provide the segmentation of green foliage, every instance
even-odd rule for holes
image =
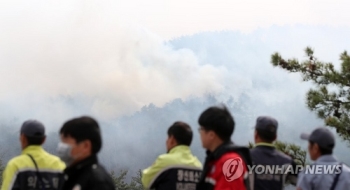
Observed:
[[[119,174],[117,176],[114,171],[111,171],[110,174],[115,184],[116,188],[116,190],[144,190],[142,185],[141,178],[141,170],[139,170],[136,177],[132,177],[132,179],[130,183],[129,184],[126,182],[126,178],[128,171],[126,170],[120,170]]]
[[[2,182],[3,180],[2,175],[5,168],[5,165],[3,164],[3,160],[4,159],[0,158],[0,188],[2,186]]]
[[[292,143],[288,143],[279,141],[275,141],[274,144],[277,150],[278,150],[288,155],[295,161],[297,165],[300,165],[305,166],[306,158],[306,151],[301,149],[301,147],[297,145]]]
[[[142,190],[144,189],[142,183],[141,179],[142,175],[142,171],[140,170],[138,170],[137,175],[136,177],[132,177],[132,179],[129,185],[129,189],[132,190]]]
[[[250,142],[249,141],[248,148],[250,149],[254,148],[254,143]]]
[[[128,172],[127,170],[121,170],[119,173],[119,175],[116,175],[114,171],[113,172],[112,170],[110,174],[115,184],[116,188],[116,190],[128,190],[128,185],[125,181],[125,178]]]
[[[301,73],[304,81],[312,81],[317,88],[308,90],[306,97],[306,103],[309,109],[317,113],[318,117],[324,119],[325,125],[335,128],[338,134],[350,144],[350,113],[349,115],[350,107],[350,57],[345,50],[340,56],[341,66],[340,71],[336,71],[333,64],[319,61],[314,55],[314,51],[309,46],[305,50],[308,59],[300,62],[296,59],[288,59],[287,61],[281,57],[280,53],[274,53],[271,57],[271,62],[273,66],[281,68],[291,72]],[[331,91],[332,87],[336,90]]]

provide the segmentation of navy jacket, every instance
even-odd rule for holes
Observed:
[[[250,168],[254,167],[259,168],[257,167],[264,168],[265,172],[263,172],[260,170],[253,169],[254,173],[253,171],[250,176],[252,183],[253,190],[279,190],[283,189],[286,181],[288,180],[291,184],[295,185],[297,180],[297,168],[295,163],[291,157],[277,150],[272,144],[264,143],[258,143],[255,148],[251,149],[250,153],[252,158],[253,166]],[[289,169],[281,170],[284,166],[284,168],[290,167]],[[264,167],[260,167],[260,165]]]

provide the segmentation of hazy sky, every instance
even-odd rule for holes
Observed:
[[[21,115],[20,119],[30,117],[42,117],[49,121],[61,122],[64,118],[85,113],[95,115],[101,119],[116,117],[125,114],[131,114],[150,102],[160,106],[176,98],[181,98],[201,96],[205,93],[219,94],[226,91],[225,81],[230,81],[235,91],[243,92],[245,86],[251,86],[249,76],[233,75],[227,67],[200,62],[201,56],[186,48],[175,50],[164,42],[168,40],[205,31],[237,30],[243,32],[251,32],[261,27],[268,28],[273,25],[286,25],[303,24],[308,26],[323,25],[335,29],[342,26],[349,27],[350,14],[347,1],[334,0],[328,1],[285,0],[281,1],[270,0],[260,1],[241,0],[217,1],[200,0],[196,1],[186,0],[169,1],[163,0],[128,0],[122,1],[88,0],[42,1],[31,0],[15,1],[0,1],[0,105],[7,108],[1,111],[1,117],[7,118]],[[66,102],[67,97],[79,97],[80,102]],[[34,107],[37,111],[33,112]]]
[[[21,0],[1,0],[0,7],[0,122],[12,125],[15,118],[16,125],[8,129],[17,131],[22,121],[29,119],[38,119],[44,123],[50,131],[56,132],[63,122],[69,118],[84,115],[91,115],[97,118],[101,123],[108,122],[114,123],[121,116],[134,113],[144,106],[152,103],[160,107],[176,99],[197,98],[206,94],[223,95],[238,97],[244,92],[250,96],[254,105],[248,105],[249,109],[257,111],[251,115],[247,125],[253,126],[257,114],[273,113],[278,116],[282,127],[291,126],[287,131],[295,131],[295,135],[281,132],[281,139],[298,142],[300,131],[323,121],[315,119],[315,114],[307,115],[308,111],[305,106],[305,94],[309,87],[301,82],[301,75],[293,75],[274,67],[269,63],[270,55],[277,50],[289,58],[293,56],[305,58],[302,50],[308,45],[314,47],[321,60],[336,62],[341,51],[350,50],[350,2],[343,0],[254,0],[218,0],[214,1],[204,0],[60,0]],[[118,141],[122,146],[133,138],[133,145],[137,152],[142,138],[146,139],[140,124],[136,136],[132,132]],[[178,115],[190,113],[198,116],[202,110],[178,110]],[[165,141],[165,126],[157,131],[160,141]],[[242,135],[237,133],[238,138],[252,137],[252,132]],[[344,144],[337,147],[339,152],[346,153]],[[110,139],[115,143],[114,134],[108,134]],[[157,118],[150,118],[151,123],[157,123]],[[245,126],[240,122],[241,131],[245,131]],[[157,151],[163,151],[163,143]],[[198,118],[191,118],[194,124]],[[200,147],[198,140],[196,147]],[[225,30],[230,32],[218,32]]]
[[[197,33],[203,31],[238,30],[245,32],[250,32],[260,27],[268,27],[272,25],[292,25],[296,24],[317,25],[325,25],[334,27],[343,26],[350,26],[350,12],[347,10],[350,5],[349,1],[345,0],[254,0],[176,0],[171,1],[167,0],[89,0],[41,1],[34,0],[30,1],[0,1],[0,13],[2,20],[7,19],[11,24],[11,18],[17,18],[31,16],[35,16],[39,19],[60,19],[74,15],[79,14],[84,11],[94,11],[97,15],[104,14],[108,14],[111,19],[118,19],[118,21],[140,26],[152,31],[163,39],[170,39],[175,37]]]
[[[343,0],[252,0],[220,0],[216,1],[210,0],[179,0],[175,1],[155,0],[146,1],[140,0],[121,1],[118,5],[118,11],[120,15],[150,29],[161,36],[166,39],[195,33],[202,31],[235,30],[240,30],[245,32],[249,32],[260,27],[268,27],[272,25],[290,25],[297,24],[318,25],[341,26],[350,26],[350,13],[347,8],[350,4],[349,1]]]

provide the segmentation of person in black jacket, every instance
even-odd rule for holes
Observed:
[[[58,156],[66,163],[67,167],[64,171],[64,176],[65,180],[62,190],[115,190],[115,186],[112,179],[106,170],[98,163],[97,154],[100,150],[102,145],[102,141],[100,129],[98,123],[93,118],[84,116],[85,117],[75,118],[70,120],[65,123],[60,130],[61,141],[58,147]]]
[[[297,176],[297,168],[296,164],[291,157],[277,150],[273,144],[277,137],[277,132],[278,124],[277,120],[271,117],[267,116],[261,116],[257,118],[255,128],[255,133],[254,137],[255,141],[255,147],[251,150],[251,154],[253,165],[257,168],[260,166],[264,167],[264,170],[251,172],[250,181],[255,184],[251,185],[253,190],[280,190],[284,189],[285,183],[287,181],[294,185],[296,184]]]

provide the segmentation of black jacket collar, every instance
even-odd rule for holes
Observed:
[[[88,167],[90,167],[95,164],[98,164],[98,160],[97,155],[90,155],[92,156],[88,157],[81,161],[71,166],[68,167],[63,171],[68,174],[74,173],[80,170],[84,169]]]
[[[208,150],[206,151],[207,157],[206,161],[211,161],[219,159],[222,155],[228,152],[235,152],[239,154],[244,160],[247,165],[251,165],[252,161],[251,160],[250,152],[248,147],[241,146],[237,146],[231,141],[227,141],[229,142],[225,142],[218,147],[212,152]]]
[[[229,142],[225,142],[220,145],[212,152],[209,150],[206,151],[207,156],[211,159],[209,160],[214,160],[218,159],[225,153],[229,151],[230,147],[233,147],[234,145],[235,144],[231,141],[227,141]]]

